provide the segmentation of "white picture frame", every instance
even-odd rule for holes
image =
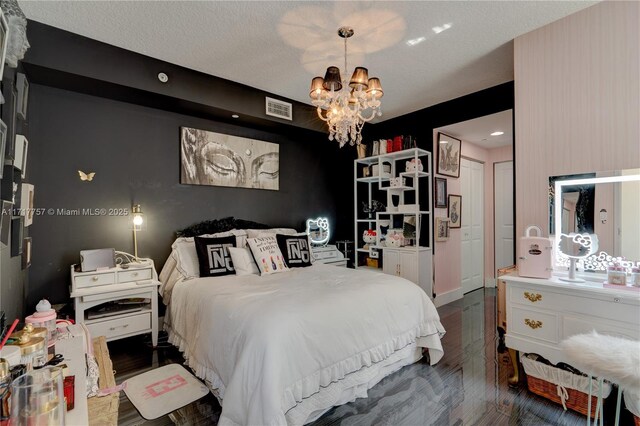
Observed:
[[[35,188],[33,184],[26,183],[22,183],[21,188],[21,198],[20,213],[24,218],[24,226],[26,227],[30,226],[33,222],[34,212],[34,192]]]
[[[24,73],[17,73],[16,80],[16,85],[18,94],[17,105],[17,116],[23,120],[27,120],[27,111],[29,91],[29,83]]]
[[[1,82],[4,70],[7,49],[9,37],[9,27],[4,13],[0,7],[0,80]]]
[[[15,150],[14,167],[21,171],[21,177],[24,179],[26,175],[26,168],[28,149],[28,141],[24,135],[17,134],[15,141]]]

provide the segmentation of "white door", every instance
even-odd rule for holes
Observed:
[[[461,232],[461,267],[462,271],[461,286],[464,294],[484,286],[484,168],[484,164],[462,158],[460,178],[462,202]]]
[[[514,227],[513,172],[513,161],[506,161],[508,162],[496,163],[494,167],[495,221],[495,270],[510,266],[514,264]]]
[[[390,250],[384,249],[383,252],[383,272],[387,274],[394,275],[399,275],[399,262],[398,251],[394,250]]]

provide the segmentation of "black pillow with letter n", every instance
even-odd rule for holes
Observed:
[[[227,247],[235,247],[237,237],[233,236],[215,238],[201,237],[195,236],[194,240],[199,263],[200,277],[219,276],[235,274],[235,270],[232,263]]]
[[[307,267],[312,265],[311,260],[311,252],[307,235],[297,236],[286,235],[280,234],[276,234],[276,238],[281,252],[282,252],[285,262],[289,268],[302,267]]]

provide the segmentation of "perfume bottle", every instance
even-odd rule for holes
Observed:
[[[271,264],[274,271],[277,270],[277,267],[272,256],[270,256]]]

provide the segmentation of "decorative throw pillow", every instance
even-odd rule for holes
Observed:
[[[300,267],[307,267],[312,265],[312,257],[308,238],[307,234],[295,236],[277,234],[276,237],[279,247],[283,255],[286,264],[289,268]]]
[[[236,275],[259,275],[259,270],[248,247],[239,248],[233,247],[229,247],[228,250],[232,260],[233,266],[236,272]]]
[[[247,234],[248,238],[253,238],[260,237],[271,234],[271,235],[280,234],[292,235],[297,233],[296,229],[290,228],[271,228],[267,229],[247,229],[245,230]]]
[[[194,240],[199,263],[200,277],[219,276],[234,274],[235,272],[227,247],[234,247],[236,242],[235,236],[229,236],[218,238],[194,237]]]
[[[250,248],[261,275],[266,275],[289,270],[284,261],[282,253],[279,248],[275,235],[269,235],[265,236],[246,239]]]

